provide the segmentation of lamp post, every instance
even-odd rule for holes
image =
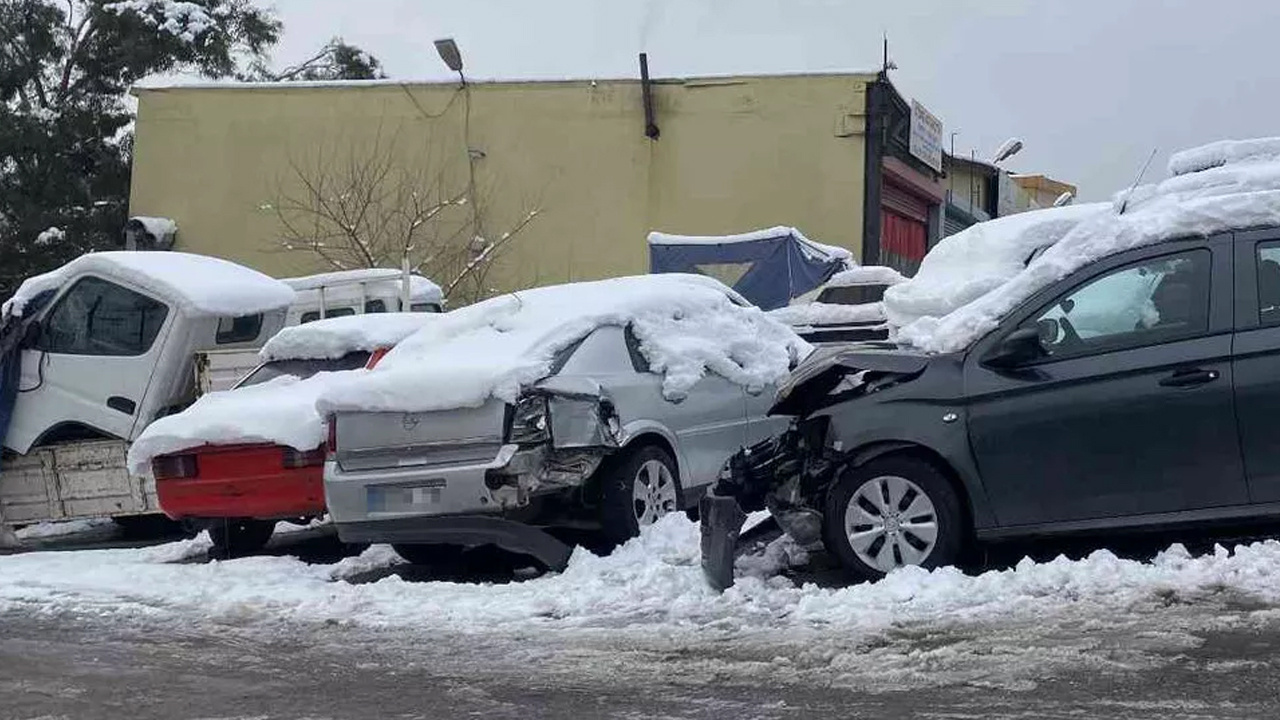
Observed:
[[[434,45],[439,55],[446,65],[450,70],[457,73],[465,85],[465,78],[463,74],[463,63],[459,48],[453,38],[442,38],[434,41]]]

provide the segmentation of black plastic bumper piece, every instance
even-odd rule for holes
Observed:
[[[734,584],[734,563],[741,528],[747,517],[735,498],[718,495],[713,491],[702,497],[699,503],[701,540],[701,562],[704,575],[713,588],[721,592]]]
[[[550,570],[558,572],[565,569],[572,551],[569,546],[539,528],[502,518],[481,516],[443,516],[435,517],[388,518],[382,520],[336,523],[339,537],[345,543],[449,544],[470,547],[493,545],[510,552],[529,555]]]

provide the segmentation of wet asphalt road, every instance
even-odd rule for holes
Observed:
[[[424,631],[273,622],[222,624],[161,613],[144,619],[50,614],[37,607],[0,614],[0,719],[108,718],[340,720],[362,718],[735,718],[1153,718],[1280,718],[1280,609],[1226,593],[1205,598],[1169,597],[1126,618],[1063,615],[1046,622],[977,626],[947,618],[893,629],[875,638],[826,639],[833,648],[856,649],[853,658],[815,654],[803,639],[746,637],[688,646],[660,640],[636,644],[608,633],[447,636]],[[327,563],[348,552],[325,530],[285,534],[274,541],[270,552]],[[50,542],[45,548],[98,546],[120,542],[107,537]]]

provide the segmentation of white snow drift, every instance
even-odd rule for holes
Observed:
[[[321,412],[356,410],[419,412],[479,405],[491,396],[513,403],[521,388],[548,375],[554,355],[602,325],[631,325],[654,372],[664,375],[663,392],[669,398],[679,398],[708,371],[752,389],[780,380],[812,348],[785,326],[767,317],[759,308],[740,305],[736,294],[715,280],[700,275],[660,274],[538,288],[502,296],[444,314],[399,344],[376,368],[354,381],[330,388],[318,399]]]
[[[371,352],[380,348],[389,348],[430,323],[439,322],[441,315],[433,313],[378,313],[331,318],[284,328],[269,340],[258,354],[264,362],[282,359],[335,359],[356,351]]]

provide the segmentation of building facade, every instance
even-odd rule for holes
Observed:
[[[885,262],[910,272],[942,230],[942,174],[911,153],[910,107],[881,73],[696,78],[653,81],[611,80],[411,84],[395,82],[241,84],[139,88],[130,215],[173,219],[178,227],[172,249],[225,257],[279,277],[335,269],[322,250],[344,241],[341,237],[318,237],[310,245],[297,241],[309,231],[304,212],[288,219],[280,209],[304,195],[341,206],[358,187],[348,179],[370,171],[368,157],[395,157],[395,172],[441,199],[458,198],[450,188],[468,188],[480,236],[497,236],[525,222],[485,279],[490,291],[646,272],[648,265],[645,237],[650,230],[699,235],[729,234],[778,225],[796,226],[815,240],[848,248],[867,263]],[[429,231],[434,239],[463,231],[440,214]],[[377,211],[419,196],[417,190],[378,200]],[[415,265],[428,238],[409,251]],[[646,94],[653,122],[646,120]]]

